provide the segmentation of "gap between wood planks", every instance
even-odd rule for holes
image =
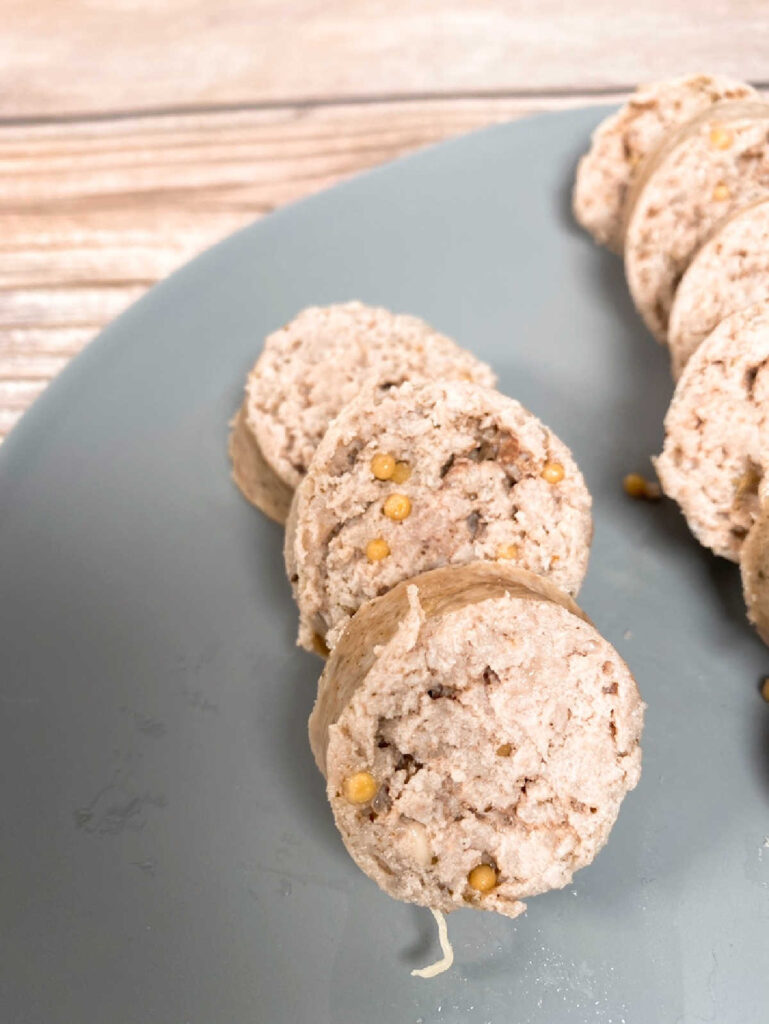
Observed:
[[[117,109],[96,112],[82,111],[15,116],[0,114],[0,127],[60,124],[88,121],[95,122],[173,116],[186,116],[288,110],[314,109],[320,107],[345,107],[408,103],[486,100],[516,100],[540,102],[579,99],[586,103],[627,95],[636,85],[611,85],[572,87],[446,90],[411,93],[375,93],[350,96],[311,96],[270,100],[157,106],[138,109]],[[755,87],[762,88],[769,83],[754,83]]]
[[[213,243],[281,205],[324,188],[358,172],[434,142],[492,124],[537,112],[619,101],[627,90],[568,93],[555,90],[537,94],[483,92],[302,102],[240,105],[190,111],[8,120],[0,125],[0,437],[4,436],[53,376],[106,324],[157,281]]]

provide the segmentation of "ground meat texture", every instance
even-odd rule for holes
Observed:
[[[665,420],[664,450],[654,463],[664,492],[678,502],[694,535],[701,543],[723,557],[737,561],[745,537],[757,517],[759,504],[758,493],[766,468],[769,414],[769,303],[760,303],[724,319],[693,354],[681,376]]]
[[[728,315],[769,297],[769,198],[741,209],[725,221],[701,247],[686,271],[676,292],[670,316],[668,338],[673,376],[677,379],[690,357],[707,335]]]
[[[619,111],[604,120],[592,134],[590,149],[578,165],[573,198],[574,217],[598,242],[620,253],[623,248],[624,209],[626,196],[644,160],[656,148],[669,130],[684,123],[705,109],[720,101],[748,99],[758,95],[750,85],[720,76],[696,75],[642,85]]]
[[[711,108],[669,135],[645,166],[628,197],[624,255],[626,277],[635,306],[658,341],[666,341],[669,315],[678,283],[700,245],[720,222],[743,206],[769,196],[769,105],[757,103],[724,103]]]
[[[586,572],[592,531],[590,494],[568,448],[515,400],[470,383],[441,382],[417,386],[407,384],[383,394],[363,394],[339,415],[320,445],[308,473],[296,493],[286,531],[286,564],[300,612],[299,643],[311,650],[319,634],[332,649],[352,614],[364,603],[419,572],[449,564],[462,564],[481,559],[504,559],[548,577],[570,593],[576,593]],[[408,479],[401,483],[375,477],[371,460],[388,453],[396,464],[407,467]],[[384,542],[385,557],[371,558],[370,543]]]
[[[509,566],[477,563],[468,566],[443,568],[414,578],[360,609],[326,665],[310,722],[310,740],[318,765],[327,778],[327,794],[345,845],[358,866],[392,897],[448,912],[464,905],[515,917],[525,909],[522,899],[569,883],[575,871],[591,862],[606,841],[625,793],[636,785],[640,774],[643,705],[628,667],[565,594],[537,576]],[[348,780],[362,774],[371,782],[363,804],[348,800]],[[483,864],[485,878],[475,881]]]
[[[255,439],[263,460],[291,492],[297,486],[332,418],[364,387],[376,386],[385,389],[413,379],[466,379],[493,387],[495,376],[489,367],[420,319],[354,303],[304,309],[291,323],[270,335],[246,383],[245,425]]]

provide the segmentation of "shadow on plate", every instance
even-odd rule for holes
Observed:
[[[259,730],[263,741],[268,745],[271,759],[290,788],[295,806],[310,833],[338,852],[339,839],[325,793],[324,780],[316,765],[307,740],[307,727],[324,663],[318,656],[296,647],[297,612],[286,577],[282,551],[283,531],[277,524],[267,522],[259,533],[271,535],[256,537],[251,556],[258,565],[258,572],[253,573],[256,601],[262,604],[268,601],[275,607],[281,633],[280,645],[286,659],[281,662],[275,688],[275,702],[270,730]],[[255,509],[254,516],[262,516]]]
[[[411,968],[424,966],[433,961],[428,958],[437,959],[441,954],[438,945],[436,924],[432,916],[426,908],[414,905],[408,905],[408,911],[412,921],[412,928],[403,930],[408,932],[410,939],[408,945],[404,946],[398,957],[399,961],[407,965]]]
[[[307,723],[315,698],[317,677],[321,669],[320,659],[305,652],[297,652],[282,669],[282,689],[279,695],[271,743],[273,759],[291,789],[294,803],[309,832],[337,853],[340,840],[326,796],[324,779],[315,763],[307,738]]]

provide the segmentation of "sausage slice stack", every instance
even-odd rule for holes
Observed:
[[[764,578],[769,565],[767,507],[761,496],[769,487],[769,370],[769,105],[748,85],[709,76],[698,76],[641,87],[624,108],[597,128],[590,151],[580,162],[574,192],[575,216],[596,239],[623,252],[627,282],[635,305],[654,337],[669,346],[676,389],[666,418],[664,449],[655,462],[663,492],[677,501],[694,536],[716,554],[740,563],[749,618],[769,643],[769,589]],[[588,182],[613,177],[623,185],[610,192],[594,187],[588,202]],[[641,142],[634,142],[634,131],[643,123],[651,126]],[[627,159],[618,159],[620,139]]]
[[[520,403],[495,391],[491,369],[421,321],[354,303],[306,310],[268,339],[251,375],[231,440],[236,481],[249,499],[286,526],[284,559],[299,610],[299,644],[328,656],[310,723],[311,743],[338,828],[354,861],[390,895],[440,912],[466,906],[517,916],[524,897],[566,885],[606,842],[623,797],[639,780],[643,705],[628,667],[573,602],[587,569],[592,530],[590,493],[568,446]],[[278,479],[281,501],[269,500]]]

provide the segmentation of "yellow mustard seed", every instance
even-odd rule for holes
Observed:
[[[396,464],[394,457],[390,454],[381,452],[373,456],[371,460],[370,467],[373,475],[376,479],[384,481],[392,478]]]
[[[623,488],[626,494],[634,499],[657,500],[661,497],[661,489],[658,483],[648,480],[641,475],[636,473],[632,473],[626,475],[623,479]]]
[[[359,805],[369,803],[377,793],[378,787],[375,778],[367,771],[362,771],[354,774],[345,779],[343,785],[343,793],[346,800],[351,803]]]
[[[714,201],[721,202],[728,200],[731,195],[730,189],[728,187],[725,183],[721,182],[714,187],[712,194],[712,198]]]
[[[517,559],[519,554],[519,548],[517,544],[513,543],[500,545],[497,550],[497,559],[504,560]]]
[[[710,139],[711,145],[718,149],[723,150],[727,149],[732,145],[734,137],[732,132],[725,128],[723,125],[718,124],[713,126],[710,132]]]
[[[367,543],[366,548],[366,555],[369,561],[374,562],[380,561],[386,558],[390,555],[390,548],[387,542],[382,538],[374,538]]]
[[[405,461],[396,461],[392,476],[392,481],[397,484],[402,484],[408,481],[412,474],[412,469],[409,463]]]
[[[512,745],[509,743],[504,743],[497,748],[496,752],[496,756],[505,758],[510,757],[512,752]]]
[[[468,883],[471,888],[483,894],[488,893],[496,887],[497,883],[497,874],[494,868],[487,864],[481,863],[471,870],[468,876]]]
[[[393,493],[388,496],[383,506],[383,512],[385,516],[396,521],[401,521],[406,519],[409,515],[411,511],[411,502],[407,495],[397,493]]]
[[[646,481],[643,476],[637,473],[630,473],[625,476],[623,480],[623,489],[628,496],[635,498],[641,498],[645,497]]]
[[[564,479],[565,473],[563,465],[557,462],[546,462],[541,473],[542,477],[550,484],[558,484]]]

